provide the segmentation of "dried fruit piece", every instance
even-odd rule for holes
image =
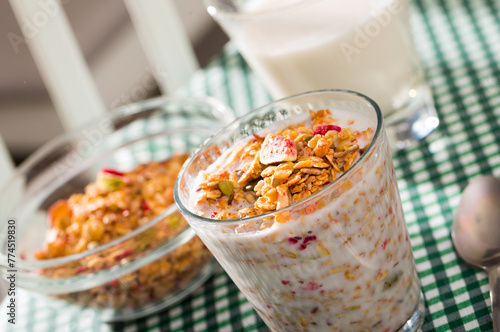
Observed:
[[[318,126],[314,131],[313,135],[324,135],[329,131],[334,130],[338,132],[341,132],[341,127],[334,125],[320,125],[322,126]]]
[[[77,274],[81,272],[83,272],[89,269],[88,267],[84,266],[80,266],[76,268],[74,272]]]
[[[148,204],[145,199],[142,199],[141,202],[141,207],[143,212],[149,211],[149,209],[150,209]]]
[[[102,169],[99,173],[97,179],[97,184],[102,190],[109,191],[115,191],[119,189],[124,183],[124,173],[109,169]]]
[[[102,171],[100,172],[105,173],[107,173],[113,175],[123,177],[121,176],[125,176],[125,174],[124,173],[113,169],[105,168],[100,170]]]
[[[260,162],[266,165],[273,163],[287,161],[295,161],[297,158],[297,148],[294,141],[292,139],[282,136],[267,135],[265,139],[261,149]]]
[[[234,194],[234,185],[232,181],[228,180],[221,180],[218,182],[218,186],[223,195],[228,196],[230,196]]]
[[[116,256],[115,255],[115,260],[120,260],[129,256],[133,253],[133,250],[132,249],[128,249],[124,251]]]

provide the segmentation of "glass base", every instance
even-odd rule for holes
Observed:
[[[425,316],[425,302],[424,297],[422,292],[421,291],[419,301],[415,309],[415,310],[407,321],[397,332],[408,332],[421,331],[421,327],[422,327]]]
[[[163,300],[158,301],[137,309],[129,310],[113,310],[109,309],[101,310],[96,309],[100,314],[99,319],[106,323],[126,322],[132,320],[146,316],[160,311],[177,304],[183,300],[195,290],[204,284],[212,275],[218,264],[214,258],[213,260],[205,266],[196,277],[176,293]]]
[[[181,289],[162,300],[156,301],[135,309],[102,309],[85,306],[81,306],[77,304],[71,303],[63,299],[54,298],[49,295],[40,294],[35,292],[29,293],[34,297],[41,301],[51,309],[56,311],[64,310],[64,315],[76,316],[80,317],[76,322],[82,321],[111,323],[125,322],[143,317],[160,311],[177,304],[183,300],[201,286],[212,276],[214,271],[219,265],[214,258],[201,269],[198,275]],[[71,325],[67,330],[70,331],[77,331],[80,327]]]
[[[430,89],[425,83],[417,89],[412,90],[414,95],[406,104],[387,117],[385,119],[385,126],[389,140],[389,144],[392,150],[402,149],[411,145],[415,142],[425,137],[433,131],[438,126],[439,121]]]

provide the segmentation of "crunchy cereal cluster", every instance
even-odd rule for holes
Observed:
[[[330,110],[320,110],[316,112],[311,111],[311,124],[307,125],[303,123],[269,134],[264,137],[254,134],[254,138],[231,153],[224,165],[231,165],[234,161],[240,166],[233,171],[228,171],[229,167],[221,167],[219,172],[207,174],[199,189],[202,193],[198,203],[214,204],[223,213],[214,213],[210,217],[220,219],[233,219],[249,217],[280,209],[303,199],[320,190],[350,168],[356,159],[366,151],[367,146],[362,147],[358,146],[358,138],[363,135],[367,138],[373,136],[373,128],[362,132],[352,131],[348,128],[340,128],[331,116]],[[240,208],[235,214],[230,207],[235,204],[248,207]],[[280,222],[287,221],[286,217]]]
[[[59,200],[51,206],[48,213],[51,228],[47,237],[44,249],[36,253],[36,259],[46,259],[59,257],[78,253],[107,243],[126,234],[149,221],[155,216],[161,213],[173,203],[173,188],[178,172],[189,155],[181,154],[162,162],[153,162],[140,165],[130,172],[122,172],[111,169],[103,169],[98,173],[97,181],[86,186],[85,193],[72,194],[68,200]],[[176,225],[172,225],[170,233],[168,237],[172,237],[185,227],[186,222],[180,219]]]
[[[188,155],[181,154],[164,161],[141,164],[131,171],[123,172],[111,169],[102,169],[97,176],[97,181],[86,186],[85,193],[72,194],[68,200],[59,200],[48,209],[48,220],[50,226],[43,249],[35,253],[35,257],[42,260],[71,255],[98,247],[120,237],[145,224],[174,204],[173,189],[177,175]],[[188,242],[159,259],[108,283],[88,290],[56,296],[81,305],[103,308],[135,308],[162,299],[168,294],[177,292],[193,279],[211,259],[211,255],[196,235]],[[151,227],[132,238],[97,254],[89,255],[78,261],[42,269],[40,273],[53,278],[66,278],[105,270],[117,264],[123,264],[146,253],[173,238],[187,228],[187,223],[180,213],[177,211]]]

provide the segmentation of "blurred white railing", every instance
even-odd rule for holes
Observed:
[[[27,21],[32,22],[38,28],[36,33],[23,29],[24,37],[33,57],[58,114],[66,130],[71,130],[106,112],[105,106],[72,30],[61,2],[57,0],[9,0],[20,27]],[[190,76],[198,67],[194,52],[185,29],[174,5],[171,0],[124,0],[145,52],[148,62],[163,94],[170,93],[187,81]],[[12,175],[13,168],[11,157],[0,135],[0,187]],[[0,279],[0,300],[5,294],[5,283]]]
[[[33,57],[58,114],[66,130],[70,130],[106,112],[106,108],[69,23],[63,6],[59,0],[9,0],[20,26],[27,21],[32,22],[38,28],[35,32],[23,29],[24,37]],[[172,0],[124,0],[144,50],[153,74],[163,94],[170,93],[186,82],[198,66],[191,43],[175,6]],[[11,160],[3,147],[0,151],[0,163]],[[8,177],[8,173],[0,172],[0,182]],[[0,136],[0,146],[4,146]]]

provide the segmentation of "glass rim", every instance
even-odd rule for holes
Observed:
[[[273,101],[257,108],[240,117],[222,128],[205,141],[186,161],[180,170],[174,186],[174,199],[178,209],[183,215],[187,216],[186,220],[193,219],[197,219],[197,222],[210,224],[233,225],[237,225],[250,222],[259,221],[265,218],[273,216],[278,213],[286,212],[291,210],[300,204],[306,204],[324,194],[327,190],[341,181],[347,174],[351,174],[356,171],[374,148],[372,147],[380,141],[383,134],[383,116],[379,106],[373,99],[361,93],[355,91],[343,89],[323,89],[319,90],[310,91],[294,95]],[[201,216],[191,211],[183,204],[179,194],[179,185],[180,181],[184,176],[186,171],[197,158],[209,147],[214,144],[215,139],[225,132],[227,128],[238,122],[244,121],[262,110],[270,108],[276,104],[307,96],[322,94],[339,94],[341,93],[353,95],[368,103],[372,107],[375,112],[377,120],[376,128],[372,140],[369,144],[367,149],[355,163],[345,172],[329,184],[320,190],[301,200],[293,203],[281,209],[268,212],[255,216],[245,218],[220,220]]]
[[[244,20],[263,18],[275,15],[276,13],[285,11],[285,12],[294,10],[295,9],[315,3],[326,1],[329,0],[304,0],[298,1],[292,4],[288,4],[279,6],[265,11],[252,12],[230,11],[222,11],[218,8],[208,3],[211,0],[204,0],[207,10],[210,15],[215,18],[222,17],[227,17],[238,18]],[[213,10],[210,8],[214,8]]]

